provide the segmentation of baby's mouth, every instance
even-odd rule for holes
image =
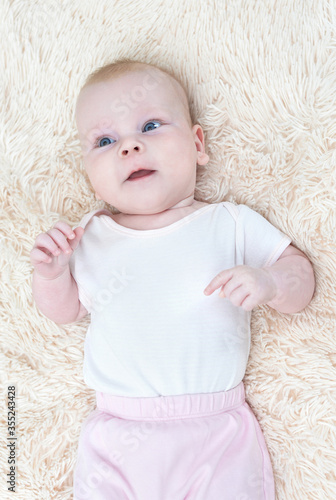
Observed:
[[[142,169],[132,173],[128,178],[127,180],[131,180],[136,179],[142,177],[148,176],[155,172],[155,170],[152,170]]]

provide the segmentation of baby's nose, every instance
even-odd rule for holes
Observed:
[[[140,151],[140,147],[139,146],[135,146],[132,148],[122,148],[121,153],[123,156],[127,156],[130,152],[131,150]]]
[[[133,154],[138,154],[142,152],[144,148],[144,144],[143,143],[138,137],[134,136],[127,136],[120,140],[119,148],[118,149],[118,153],[120,157],[126,157]]]

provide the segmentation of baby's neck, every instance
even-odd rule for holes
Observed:
[[[183,218],[197,210],[203,206],[207,205],[207,203],[196,201],[192,196],[191,202],[187,203],[187,199],[186,199],[170,208],[159,213],[153,214],[131,214],[119,213],[112,216],[113,220],[119,224],[130,229],[143,230],[158,229],[169,225]]]
[[[182,200],[176,204],[172,207],[171,207],[166,210],[170,210],[182,208],[189,206],[192,206],[196,201],[193,195],[190,195],[190,196]]]

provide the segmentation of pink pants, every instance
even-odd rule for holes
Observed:
[[[97,393],[97,408],[89,416],[83,424],[79,443],[77,464],[74,477],[74,500],[269,500],[274,500],[275,494],[272,467],[262,432],[255,416],[245,400],[244,387],[242,381],[236,388],[224,392],[145,398],[130,398]]]

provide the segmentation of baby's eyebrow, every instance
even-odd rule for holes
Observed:
[[[108,130],[114,129],[117,125],[117,121],[115,121],[111,118],[107,118],[102,120],[91,125],[84,135],[91,139],[95,139],[100,135]],[[171,118],[171,110],[167,108],[163,107],[151,107],[144,109],[140,112],[138,120],[145,121],[149,119],[161,118],[166,120]]]
[[[160,118],[167,119],[167,120],[172,118],[172,110],[168,108],[162,107],[163,108],[159,108],[155,107],[157,108],[148,108],[144,114],[146,114],[146,119],[151,118]]]
[[[102,133],[106,130],[108,130],[113,129],[115,125],[112,120],[105,120],[94,124],[88,129],[86,131],[84,135],[91,137],[89,138],[94,138]]]
[[[87,134],[88,135],[92,138],[94,138],[102,134],[106,129],[110,127],[105,127],[101,128],[97,127],[93,127],[95,128],[90,129]]]

